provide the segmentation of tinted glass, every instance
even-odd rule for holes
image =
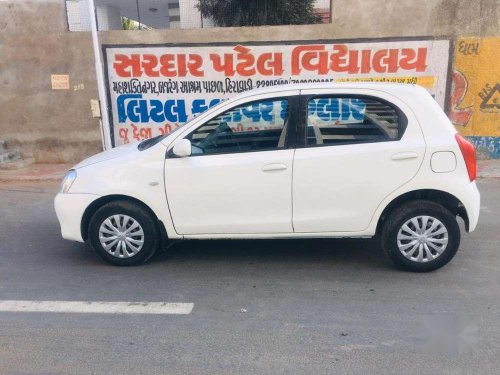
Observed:
[[[286,128],[288,116],[288,101],[284,99],[257,101],[236,107],[210,120],[192,133],[187,137],[193,145],[193,155],[206,154],[262,151],[283,148],[285,144]]]
[[[308,104],[307,133],[307,145],[327,145],[358,142],[389,140],[398,138],[398,125],[400,121],[398,111],[390,105],[384,102],[369,98],[341,97],[323,97],[311,99]]]

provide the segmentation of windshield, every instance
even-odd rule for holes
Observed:
[[[225,102],[225,100],[221,100],[220,102],[202,112],[195,115],[191,115],[187,122],[179,126],[170,132],[170,133],[159,136],[159,141],[160,141],[173,134],[187,125],[202,114],[206,112],[211,109],[218,107],[220,104]]]
[[[185,123],[179,126],[170,132],[160,136],[160,138],[161,140],[175,133],[181,129],[186,125],[190,123],[194,118],[194,117],[190,119]]]
[[[159,142],[172,134],[173,134],[184,127],[185,126],[189,124],[195,119],[209,110],[210,110],[219,106],[227,100],[228,99],[225,99],[221,100],[216,104],[202,112],[195,115],[191,115],[186,123],[183,124],[179,126],[175,129],[170,132],[170,133],[162,135],[159,138]]]
[[[175,133],[176,132],[183,127],[192,120],[192,119],[180,126],[179,126],[169,133],[162,135],[157,136],[155,137],[142,140],[138,145],[138,149],[141,151],[145,150],[157,144],[168,136]]]

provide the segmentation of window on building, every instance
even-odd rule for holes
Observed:
[[[268,0],[256,2],[252,1],[230,0],[220,1],[226,5],[221,8],[218,2],[203,0],[94,0],[96,17],[98,30],[104,31],[111,30],[132,30],[155,29],[184,28],[202,28],[222,26],[245,26],[326,23],[330,23],[330,0],[308,0],[303,3],[303,11],[297,11],[297,4],[291,5],[286,0]],[[69,31],[90,31],[90,21],[88,0],[65,0]]]
[[[96,20],[98,29],[102,31],[113,30],[132,30],[155,29],[180,28],[180,4],[179,0],[166,0],[162,1],[154,0],[94,0]],[[90,31],[90,21],[88,0],[66,0],[66,6],[69,30],[72,31]],[[186,14],[184,18],[196,17],[199,21],[199,14]]]
[[[313,146],[320,145],[331,145],[361,142],[380,141],[397,139],[405,120],[402,113],[396,108],[385,101],[364,97],[346,97],[333,96],[329,97],[319,97],[310,99],[308,105],[307,130],[307,145]]]

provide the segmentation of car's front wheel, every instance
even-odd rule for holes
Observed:
[[[396,265],[403,269],[416,272],[428,272],[439,268],[445,265],[456,255],[460,242],[460,229],[455,217],[444,207],[434,202],[425,200],[417,200],[402,205],[394,210],[385,221],[381,235],[382,246],[389,257]]]
[[[123,200],[108,203],[98,209],[91,218],[88,231],[88,238],[90,243],[96,254],[106,261],[114,265],[121,266],[133,266],[147,261],[155,252],[159,245],[159,233],[157,224],[151,213],[140,205]]]

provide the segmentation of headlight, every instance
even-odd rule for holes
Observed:
[[[77,174],[78,173],[74,170],[70,170],[65,176],[62,181],[61,188],[61,192],[63,193],[67,193],[75,180],[76,180]]]

